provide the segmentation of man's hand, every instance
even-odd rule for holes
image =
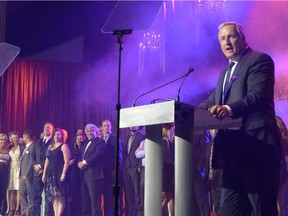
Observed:
[[[20,180],[26,181],[29,179],[25,176],[23,176],[19,178],[22,179]]]
[[[39,173],[39,174],[43,173],[43,171],[40,165],[41,164],[35,164],[33,167],[35,172]]]
[[[216,118],[221,119],[225,118],[229,116],[229,111],[225,106],[215,105],[210,108],[208,110],[212,116]]]
[[[81,168],[81,170],[85,168],[87,166],[85,165],[84,164],[81,160],[79,163],[78,161],[78,166],[80,170]]]

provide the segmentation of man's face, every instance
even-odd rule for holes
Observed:
[[[96,133],[93,128],[89,127],[90,128],[86,128],[85,131],[86,135],[88,139],[93,139],[94,138]]]
[[[54,128],[51,124],[48,123],[44,125],[43,132],[44,136],[48,136],[48,137],[52,135]]]
[[[23,135],[23,140],[26,145],[28,142],[28,136],[24,134]]]
[[[227,25],[225,26],[224,26],[219,30],[218,37],[223,54],[229,59],[233,60],[237,60],[237,58],[245,47],[244,37],[243,39],[236,30],[236,27],[233,25]]]
[[[112,128],[111,123],[108,121],[104,121],[103,123],[102,121],[102,126],[103,132],[104,134],[109,133],[111,132]]]

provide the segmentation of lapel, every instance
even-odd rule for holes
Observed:
[[[245,72],[245,70],[242,70],[243,66],[245,63],[247,59],[251,52],[251,48],[247,48],[242,55],[237,64],[234,70],[234,72],[231,78],[231,80],[228,86],[226,95],[225,96],[224,101],[226,101],[227,97],[229,94],[231,88],[234,82],[238,79],[241,74]],[[227,68],[224,73],[222,79],[221,77],[222,83],[222,87],[223,85],[225,74],[228,69],[229,68]]]
[[[82,154],[83,158],[85,155],[88,155],[86,154],[90,151],[88,150],[92,148],[91,147],[97,138],[96,137],[91,140],[89,140],[87,141],[85,145],[83,145]],[[86,150],[86,148],[88,144],[89,144],[89,145],[88,147]],[[89,142],[91,141],[90,145]]]
[[[24,156],[25,158],[26,152],[27,151],[31,152],[30,151],[31,147],[32,144],[30,144],[30,145],[26,150],[26,145],[25,147],[20,158],[21,161],[23,161]]]
[[[26,152],[25,148],[20,158],[20,162],[22,162]]]
[[[220,75],[220,76],[216,90],[215,95],[215,100],[216,104],[222,104],[223,87],[224,80],[226,72],[228,68],[224,69],[223,69]]]
[[[46,150],[48,145],[49,146],[51,142],[51,137],[45,144],[43,140],[45,139],[43,138],[40,140],[41,144],[41,153],[45,153],[46,155]]]

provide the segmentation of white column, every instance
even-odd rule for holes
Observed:
[[[175,216],[192,216],[192,198],[195,199],[192,195],[193,189],[193,183],[192,179],[193,171],[192,166],[193,166],[192,162],[193,152],[192,145],[194,133],[194,109],[189,109],[187,110],[179,110],[179,111],[176,117],[175,126]]]
[[[162,216],[162,167],[163,163],[162,156],[162,124],[158,125],[146,126],[146,130],[145,153],[145,182],[144,213],[145,216]]]

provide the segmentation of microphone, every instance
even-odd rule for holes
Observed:
[[[137,97],[134,101],[132,105],[132,107],[135,107],[137,100],[141,97],[148,94],[161,88],[168,85],[181,79],[184,78],[184,79],[181,84],[180,89],[179,89],[177,97],[179,97],[180,91],[185,79],[186,79],[188,75],[194,71],[194,69],[190,67],[187,73],[184,75],[169,82],[159,86],[155,88],[144,93],[143,93]]]
[[[176,101],[179,102],[180,98],[180,92],[184,83],[187,78],[194,70],[194,69],[190,67],[183,80],[182,81],[182,82],[178,90],[177,96],[176,97]]]

